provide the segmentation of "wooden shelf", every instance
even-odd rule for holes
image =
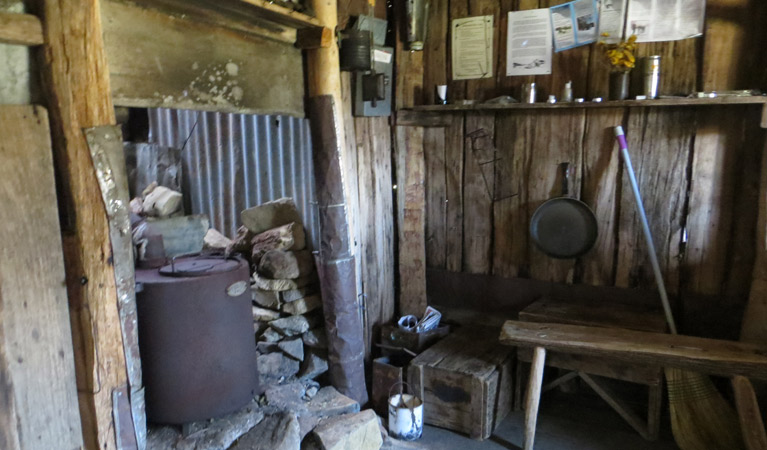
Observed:
[[[260,35],[291,43],[296,42],[296,30],[323,29],[317,18],[265,0],[135,0],[132,2],[144,8],[156,10],[179,18],[202,22],[244,33]]]
[[[266,19],[280,24],[298,29],[307,28],[321,28],[319,20],[309,15],[299,12],[290,9],[265,0],[239,0],[239,3],[248,5],[260,15]]]
[[[0,43],[6,44],[32,46],[42,45],[44,43],[41,22],[36,16],[27,14],[13,13],[0,13]]]
[[[524,103],[500,104],[487,104],[483,103],[470,105],[430,105],[416,106],[410,109],[414,111],[437,112],[519,110],[542,109],[570,109],[595,108],[645,107],[697,106],[732,105],[767,105],[767,96],[754,96],[750,97],[729,97],[707,98],[666,98],[651,100],[632,100],[574,103],[557,103],[553,104],[543,103],[528,104]]]

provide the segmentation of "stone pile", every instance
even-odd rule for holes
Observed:
[[[424,446],[395,440],[390,437],[383,426],[383,421],[371,410],[360,410],[359,403],[341,394],[331,386],[320,388],[316,382],[309,380],[300,380],[280,385],[270,386],[265,393],[237,412],[211,420],[186,424],[181,427],[150,425],[147,442],[147,450],[423,450]]]
[[[306,235],[300,216],[292,199],[283,198],[243,211],[241,215],[243,225],[226,249],[227,253],[240,253],[250,261],[253,270],[252,287],[254,330],[257,343],[258,363],[262,387],[294,379],[308,380],[317,378],[328,370],[327,355],[327,341],[323,325],[322,302],[313,254],[307,247]]]

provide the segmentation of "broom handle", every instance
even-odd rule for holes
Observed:
[[[628,146],[622,126],[616,126],[615,133],[627,171],[641,221],[644,235],[655,279],[661,298],[667,322],[672,334],[677,334],[677,330],[657,257],[656,251],[643,203],[628,150]]]

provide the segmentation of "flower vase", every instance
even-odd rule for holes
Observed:
[[[629,98],[630,71],[615,71],[610,73],[609,100],[624,100]]]

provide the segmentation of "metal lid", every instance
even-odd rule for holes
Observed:
[[[173,277],[196,277],[229,272],[235,270],[240,267],[241,261],[237,259],[211,256],[197,256],[195,257],[189,257],[178,259],[159,269],[160,274]]]

